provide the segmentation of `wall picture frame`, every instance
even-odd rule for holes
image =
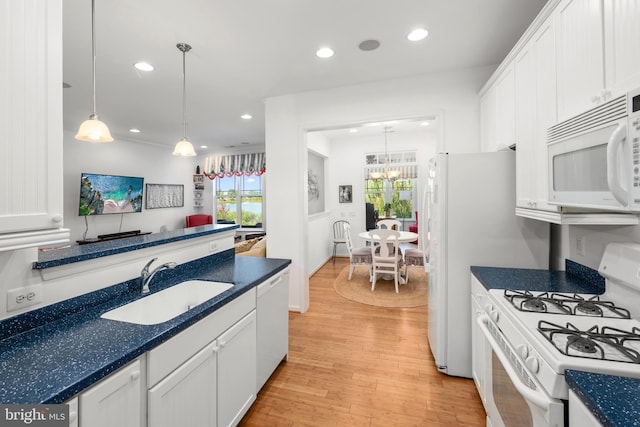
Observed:
[[[339,203],[352,203],[352,185],[339,185]]]
[[[193,182],[196,183],[203,183],[204,181],[204,176],[200,174],[195,174],[197,175],[193,175]]]

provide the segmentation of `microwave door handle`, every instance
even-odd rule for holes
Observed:
[[[607,180],[609,188],[613,196],[621,205],[626,207],[628,203],[628,196],[627,192],[621,185],[618,179],[619,173],[619,164],[617,161],[617,152],[622,143],[625,139],[626,135],[626,124],[620,124],[613,132],[607,144]]]
[[[509,377],[519,393],[529,402],[545,411],[549,411],[552,402],[550,400],[542,390],[533,390],[528,387],[522,382],[512,366],[507,355],[506,355],[489,330],[487,325],[490,320],[487,314],[483,314],[476,319],[477,322],[483,334],[491,346],[495,354],[502,364]]]

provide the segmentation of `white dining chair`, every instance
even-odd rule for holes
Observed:
[[[371,246],[372,268],[372,286],[371,291],[375,290],[378,275],[380,274],[393,276],[396,294],[399,292],[398,285],[400,281],[400,274],[403,263],[402,255],[400,251],[398,238],[400,234],[398,231],[387,229],[377,229],[369,231],[374,240]]]
[[[335,261],[337,246],[341,244],[346,244],[346,241],[344,233],[344,229],[343,224],[349,224],[349,222],[345,220],[339,220],[334,222],[332,227],[333,229],[333,254],[332,258],[334,266],[335,265]]]
[[[384,219],[386,220],[381,220],[377,222],[376,227],[379,229],[392,229],[398,231],[402,230],[402,225],[400,221],[399,220],[391,219]]]
[[[351,228],[349,223],[345,222],[343,226],[347,249],[349,254],[350,262],[350,267],[348,280],[351,280],[355,268],[359,266],[367,267],[369,271],[370,281],[372,276],[372,261],[370,248],[366,247],[358,248],[354,248],[351,236]]]

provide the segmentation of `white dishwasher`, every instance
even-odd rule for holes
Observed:
[[[282,360],[287,356],[288,348],[289,268],[286,269],[257,286],[257,389],[260,390]]]

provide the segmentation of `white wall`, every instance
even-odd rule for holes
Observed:
[[[269,164],[269,195],[266,208],[269,219],[269,229],[268,252],[270,256],[292,259],[290,305],[292,309],[304,312],[308,309],[308,226],[306,192],[307,151],[306,132],[328,127],[429,115],[441,113],[443,120],[443,136],[436,151],[461,152],[479,152],[479,99],[477,94],[495,67],[478,68],[406,78],[270,98],[266,99],[266,154]]]
[[[308,150],[326,158],[325,163],[325,172],[324,193],[320,195],[324,200],[325,211],[309,216],[307,231],[309,245],[307,263],[308,273],[312,274],[323,265],[332,254],[331,214],[329,207],[331,198],[330,176],[333,172],[333,161],[331,157],[331,141],[322,134],[317,132],[312,132],[307,134],[307,144]]]
[[[565,247],[568,252],[565,257],[594,269],[598,269],[602,255],[607,244],[615,242],[620,243],[640,243],[640,225],[632,226],[568,226],[568,242]],[[582,242],[584,249],[584,255],[580,254],[578,250],[578,237],[582,238]]]
[[[89,229],[86,238],[93,238],[98,235],[138,229],[144,232],[158,232],[162,230],[173,230],[184,227],[185,216],[195,213],[211,213],[210,195],[207,199],[209,208],[193,208],[193,177],[197,160],[193,158],[172,156],[169,148],[161,148],[151,145],[119,140],[110,143],[94,144],[75,140],[72,132],[64,131],[64,227],[71,229],[71,241],[81,240],[85,231],[85,217],[78,216],[78,209],[81,172],[144,177],[144,183],[167,184],[183,184],[185,204],[182,208],[147,209],[143,202],[143,212],[137,213],[94,216],[87,217]],[[205,194],[211,194],[212,182],[205,178]]]

